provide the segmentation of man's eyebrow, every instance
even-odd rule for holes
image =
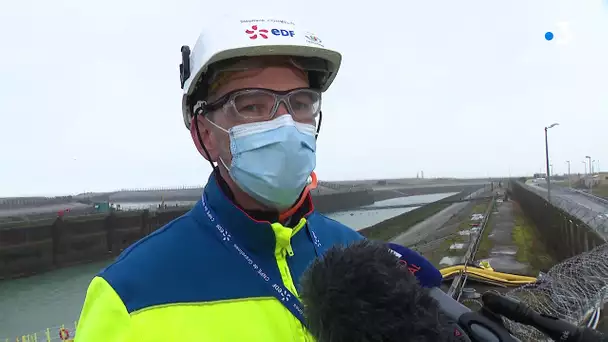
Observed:
[[[229,80],[231,75],[231,72],[227,71],[223,72],[220,72],[217,77],[216,76],[214,80],[212,80],[209,86],[209,91],[210,93],[214,92],[218,88]]]

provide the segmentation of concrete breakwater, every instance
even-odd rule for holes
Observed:
[[[464,198],[473,192],[473,188],[470,188],[436,202],[430,203],[407,212],[369,227],[359,230],[362,235],[369,239],[384,241],[390,241],[395,237],[405,232],[414,225],[423,221],[434,214],[451,205],[450,201],[456,201]]]
[[[71,265],[105,259],[117,256],[124,249],[139,239],[153,232],[190,209],[183,207],[174,207],[153,212],[147,210],[139,211],[118,211],[102,214],[93,214],[77,216],[55,217],[33,221],[13,222],[0,225],[0,279],[21,277]],[[338,193],[312,195],[318,211],[325,213],[351,209],[374,203],[373,190],[363,190]]]

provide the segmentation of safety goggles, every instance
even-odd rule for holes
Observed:
[[[308,88],[298,88],[286,91],[278,91],[260,88],[248,88],[233,91],[228,93],[211,103],[203,103],[202,114],[210,113],[222,109],[228,113],[234,114],[240,121],[249,122],[256,122],[269,120],[274,117],[281,103],[285,105],[287,109],[296,121],[305,122],[314,121],[319,114],[321,107],[321,92]]]

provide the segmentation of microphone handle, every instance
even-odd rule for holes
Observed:
[[[428,293],[437,303],[442,312],[458,324],[466,333],[471,340],[477,342],[519,342],[519,340],[510,334],[508,330],[491,319],[480,313],[471,310],[454,299],[438,288],[431,288]]]
[[[577,340],[575,341],[580,342],[608,342],[608,336],[596,330],[586,327],[580,329],[579,336]]]
[[[550,318],[545,315],[535,313],[527,325],[531,326],[537,329],[554,340],[560,342],[608,342],[608,336],[596,330],[586,327],[580,327],[558,318],[552,317]]]
[[[577,326],[560,318],[549,315],[538,313],[527,304],[520,302],[515,311],[518,315],[510,315],[506,317],[527,325],[534,327],[556,341],[561,342],[608,342],[608,338],[605,334],[590,328]]]
[[[588,328],[582,328],[575,325],[560,318],[545,314],[538,313],[527,304],[494,292],[486,292],[482,297],[483,305],[491,311],[504,317],[516,322],[533,327],[546,335],[552,339],[559,342],[608,342],[608,338],[601,332]]]
[[[464,329],[469,336],[471,340],[475,341],[492,342],[521,342],[516,337],[512,336],[508,330],[491,319],[477,312],[471,311],[460,316],[458,322],[460,326]]]

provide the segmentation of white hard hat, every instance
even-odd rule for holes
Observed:
[[[315,71],[323,71],[318,73],[308,73],[317,75],[312,86],[322,92],[326,91],[333,81],[339,69],[342,57],[340,53],[325,46],[324,42],[316,35],[314,30],[297,25],[293,20],[272,17],[266,18],[229,17],[217,22],[202,31],[191,52],[188,46],[182,46],[182,62],[180,66],[180,75],[183,92],[182,109],[185,126],[189,128],[192,116],[192,104],[188,98],[202,85],[207,86],[206,82],[211,64],[216,66],[220,62],[246,57],[265,56],[290,56],[304,62],[298,64],[306,64],[315,65],[312,69],[308,69],[306,65],[302,65],[303,69]]]

